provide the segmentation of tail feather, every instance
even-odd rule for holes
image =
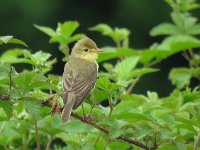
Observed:
[[[61,117],[62,123],[66,123],[68,121],[71,114],[72,109],[74,104],[74,98],[75,100],[74,94],[70,93],[68,93],[68,97],[67,101],[64,106],[64,108],[62,112]]]

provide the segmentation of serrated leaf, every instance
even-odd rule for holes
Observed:
[[[34,27],[46,34],[51,37],[56,35],[55,31],[51,28],[49,27],[37,25],[34,25]]]
[[[119,128],[115,129],[114,129],[109,132],[110,137],[113,139],[117,138],[118,137],[124,133],[125,132],[121,129],[117,129]]]
[[[181,33],[178,27],[172,24],[168,23],[163,23],[161,24],[160,24],[152,29],[150,32],[151,37],[152,36],[165,35],[172,35],[179,34]]]
[[[173,54],[177,52],[182,51],[187,49],[196,48],[200,47],[200,40],[199,40],[196,38],[190,36],[184,35],[175,35],[170,37],[169,37],[164,40],[157,48],[160,49],[171,51],[172,54],[173,52]]]
[[[189,85],[190,81],[192,75],[190,70],[186,68],[180,68],[176,69],[173,69],[170,71],[169,78],[172,82],[172,83],[178,87],[180,89],[187,85]]]
[[[106,47],[102,49],[105,49],[105,51],[99,54],[99,57],[97,61],[100,62],[101,62],[112,59],[117,58],[121,58],[125,56],[139,56],[138,52],[132,49],[128,48],[118,48],[108,47]]]
[[[155,72],[159,71],[159,69],[151,68],[143,68],[139,69],[135,69],[130,73],[128,78],[130,78],[128,79],[134,78],[138,76],[143,76],[143,75]]]
[[[90,27],[89,30],[93,31],[97,31],[102,33],[104,35],[108,36],[112,35],[114,31],[113,30],[109,25],[105,24],[99,24],[93,27]]]
[[[0,122],[0,126],[2,127],[3,130],[1,132],[0,141],[0,145],[8,145],[12,142],[17,139],[20,139],[21,137],[19,133],[15,128],[16,126],[16,122],[11,121],[7,121],[3,123],[5,124],[1,126],[1,123],[3,122]]]
[[[151,62],[152,60],[157,59],[155,60],[160,61],[170,56],[171,54],[172,56],[172,52],[170,51],[165,50],[161,49],[145,49],[143,50],[142,50],[139,52],[140,56],[140,62],[143,64],[147,64]]]
[[[75,41],[77,41],[86,36],[83,34],[76,34],[72,36],[71,36],[69,40],[69,43],[71,43]]]
[[[105,77],[100,77],[102,78],[97,79],[96,83],[96,87],[97,87],[105,91],[107,91],[111,92],[119,89],[123,87],[122,86],[115,83],[111,83],[109,79]]]
[[[117,28],[117,27],[114,29],[112,29],[109,25],[105,24],[99,24],[93,27],[89,28],[89,30],[94,31],[102,32],[101,33],[102,35],[107,36],[111,38],[116,42],[119,42],[123,40],[127,39],[130,33],[130,31],[128,29],[124,28]]]
[[[133,101],[131,103],[132,107],[137,107],[142,105],[146,102],[147,102],[148,99],[144,96],[142,95],[131,94],[129,95],[122,95],[120,98],[121,100],[126,101]]]
[[[25,90],[28,91],[26,90],[31,90],[37,87],[37,88],[41,88],[46,86],[47,82],[47,78],[43,75],[41,73],[26,71],[23,72],[18,75],[20,76],[18,76],[14,78],[13,77],[13,81],[16,85],[16,86],[20,87]]]
[[[56,31],[58,35],[59,33],[60,35],[60,33],[68,37],[71,36],[74,31],[79,27],[79,23],[76,21],[67,21],[63,23],[58,23],[58,27]]]
[[[114,142],[110,142],[109,141],[108,146],[111,150],[118,150],[116,149],[121,150],[119,149],[124,150],[131,148],[129,147],[131,146],[127,143],[118,141],[112,141]]]
[[[0,42],[6,44],[14,37],[12,36],[0,36]]]
[[[10,49],[6,51],[1,55],[0,60],[1,58],[1,62],[6,62],[11,63],[16,61],[20,58],[17,57],[22,56],[23,56],[25,50],[23,49]]]
[[[175,11],[171,13],[171,17],[174,23],[182,30],[184,29],[184,24],[183,26],[182,18],[184,17],[183,14],[178,13],[180,12],[175,12]]]
[[[6,114],[8,118],[11,118],[13,113],[13,110],[12,105],[9,101],[1,100],[0,101],[0,106],[2,107]]]
[[[159,98],[157,93],[155,92],[153,92],[147,91],[147,95],[150,100],[155,101],[159,99],[157,98]]]
[[[34,99],[30,98],[25,98],[24,100],[26,108],[26,111],[33,116],[36,117],[39,115],[39,112],[40,108],[39,110],[40,106],[40,103]]]
[[[2,44],[6,44],[10,43],[22,45],[26,47],[28,47],[25,42],[22,41],[18,39],[13,38],[13,36],[0,36],[0,46]]]
[[[115,72],[117,76],[118,81],[124,81],[130,79],[129,76],[130,78],[130,74],[136,66],[138,64],[140,57],[136,56],[137,57],[128,57],[121,61],[117,63],[114,69]]]

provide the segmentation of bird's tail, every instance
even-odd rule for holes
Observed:
[[[70,93],[68,93],[68,97],[67,101],[64,106],[64,108],[62,112],[61,117],[62,123],[66,123],[68,121],[71,114],[72,108],[74,104],[74,98],[75,98],[74,94]]]

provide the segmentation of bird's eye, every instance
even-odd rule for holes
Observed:
[[[88,48],[84,48],[84,51],[87,52],[90,50]]]

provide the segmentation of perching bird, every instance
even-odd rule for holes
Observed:
[[[84,38],[78,41],[73,48],[72,51],[69,61],[66,64],[64,70],[63,76],[64,80],[63,83],[63,94],[62,94],[64,105],[64,109],[63,109],[61,118],[63,123],[67,122],[70,116],[72,109],[75,109],[82,104],[85,98],[89,95],[90,91],[94,88],[97,77],[98,69],[98,65],[96,61],[98,57],[98,52],[102,52],[104,50],[98,49],[94,41],[87,37],[84,37]]]

